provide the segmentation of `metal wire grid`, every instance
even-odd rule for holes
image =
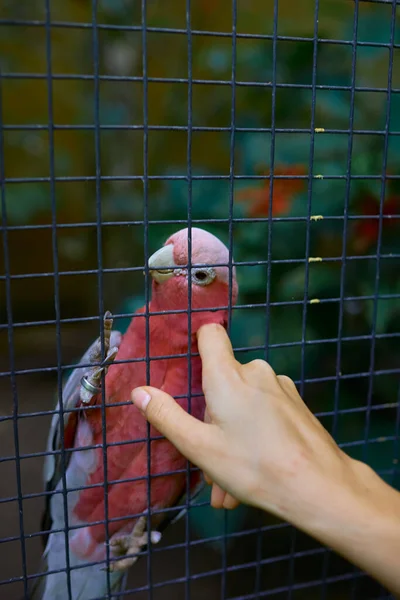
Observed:
[[[303,309],[302,340],[271,345],[267,325],[265,345],[235,348],[237,352],[263,350],[268,361],[270,348],[301,347],[301,376],[297,383],[302,394],[306,383],[335,381],[335,402],[333,411],[319,412],[317,416],[333,416],[333,433],[336,432],[338,414],[365,413],[365,439],[341,444],[343,448],[360,445],[365,448],[369,433],[371,411],[398,407],[396,435],[388,438],[397,448],[400,425],[400,401],[377,406],[372,405],[374,376],[400,374],[400,368],[375,370],[375,340],[400,337],[400,333],[377,334],[376,327],[378,300],[400,298],[400,294],[378,294],[380,260],[399,259],[400,254],[381,254],[382,227],[384,219],[399,219],[400,215],[382,214],[386,179],[399,179],[400,175],[386,174],[389,135],[400,135],[389,130],[390,96],[400,91],[392,87],[393,51],[400,46],[394,42],[397,0],[366,0],[371,3],[392,4],[391,43],[357,42],[358,0],[354,1],[354,24],[352,41],[318,38],[318,0],[315,5],[314,34],[311,38],[278,35],[278,0],[274,1],[273,35],[242,34],[237,32],[237,0],[232,0],[232,32],[194,31],[191,26],[191,1],[186,0],[186,29],[147,27],[147,1],[141,0],[142,22],[140,26],[105,25],[97,22],[97,0],[92,0],[92,23],[52,22],[50,0],[45,0],[46,16],[45,21],[0,20],[0,25],[20,25],[45,28],[47,73],[2,73],[0,79],[46,79],[48,94],[48,124],[16,125],[3,123],[0,86],[0,166],[4,273],[0,279],[5,281],[7,321],[0,329],[7,330],[10,368],[0,373],[0,377],[10,377],[13,396],[13,415],[1,417],[1,421],[13,421],[16,454],[0,458],[2,462],[15,461],[18,495],[1,499],[1,503],[18,502],[20,534],[0,540],[0,542],[21,541],[22,576],[0,582],[0,584],[23,581],[26,598],[29,581],[41,575],[27,575],[23,506],[23,500],[47,496],[50,492],[22,494],[20,465],[22,459],[45,456],[48,452],[20,453],[18,423],[21,418],[53,414],[57,411],[19,412],[16,377],[25,374],[57,372],[58,393],[61,398],[63,372],[76,365],[63,364],[61,349],[61,324],[98,320],[104,352],[104,333],[102,327],[104,274],[145,270],[146,310],[142,316],[146,321],[146,358],[123,362],[146,362],[146,382],[150,384],[150,361],[164,359],[172,356],[149,356],[149,316],[163,313],[149,312],[148,267],[104,268],[102,257],[102,231],[106,226],[144,225],[144,255],[149,257],[148,226],[165,223],[189,227],[210,223],[226,223],[229,228],[229,259],[230,287],[232,291],[233,228],[236,223],[294,221],[307,223],[305,259],[271,259],[272,227],[268,231],[268,255],[266,260],[239,262],[237,266],[266,265],[269,276],[273,264],[296,263],[305,265],[305,287],[303,301],[271,302],[270,276],[267,281],[266,303],[233,305],[231,295],[227,307],[230,324],[233,310],[264,308],[269,318],[271,307],[301,305]],[[310,223],[312,219],[312,186],[317,175],[313,173],[313,152],[315,136],[315,110],[316,90],[351,91],[349,129],[325,129],[325,133],[348,135],[347,171],[345,175],[328,176],[324,179],[343,179],[346,184],[344,216],[324,216],[325,220],[343,220],[342,256],[324,258],[324,262],[341,262],[340,297],[319,299],[320,303],[339,303],[338,337],[306,341],[307,310],[313,300],[308,293],[308,274],[313,258],[310,254]],[[221,600],[227,598],[226,577],[228,573],[251,567],[256,567],[255,591],[239,598],[249,600],[284,593],[291,599],[295,591],[322,585],[322,599],[327,597],[329,584],[353,579],[353,598],[356,598],[358,581],[364,575],[358,572],[328,577],[329,553],[322,548],[296,552],[296,531],[292,532],[292,546],[289,554],[263,559],[261,551],[261,536],[264,532],[288,528],[286,524],[260,527],[230,534],[225,531],[221,569],[198,574],[190,573],[190,548],[211,542],[207,540],[191,540],[186,515],[186,540],[160,549],[149,546],[147,553],[148,585],[112,595],[117,597],[146,590],[150,599],[154,590],[172,583],[185,583],[185,596],[190,599],[190,582],[212,575],[221,575]],[[384,136],[384,157],[381,175],[361,178],[382,181],[379,216],[348,215],[350,183],[359,177],[350,174],[353,134]],[[3,132],[13,130],[49,131],[49,177],[5,178]],[[99,73],[99,30],[139,31],[142,35],[143,72],[141,77],[107,76]],[[100,167],[100,133],[106,129],[143,131],[143,176],[103,176]],[[57,177],[54,166],[54,134],[55,130],[94,130],[96,173],[94,177]],[[134,81],[143,83],[143,125],[101,125],[99,109],[99,85],[101,81]],[[14,275],[9,270],[8,231],[50,228],[52,236],[53,271]],[[92,30],[93,74],[73,75],[53,73],[51,66],[51,28],[82,28]],[[6,186],[13,184],[49,182],[52,207],[52,225],[7,225]],[[94,80],[94,125],[56,125],[53,116],[52,83],[58,79]],[[157,78],[147,76],[147,32],[186,35],[188,43],[188,78]],[[54,278],[55,319],[25,322],[13,322],[11,283],[14,279]],[[56,325],[57,365],[44,368],[16,369],[14,355],[14,329],[40,325]],[[151,176],[148,172],[148,139],[149,131],[187,131],[187,174],[180,176]],[[188,126],[150,126],[148,116],[148,82],[186,83],[188,87]],[[195,79],[192,75],[192,36],[230,37],[232,41],[232,71],[230,81]],[[101,212],[101,181],[122,180],[143,181],[143,221],[104,221]],[[79,271],[60,271],[58,265],[57,230],[77,227],[96,227],[98,269]],[[94,181],[96,185],[96,222],[71,224],[57,223],[55,184],[60,181]],[[198,176],[192,174],[192,133],[199,131],[230,132],[230,175]],[[98,279],[98,316],[63,319],[60,313],[60,277],[74,274],[96,274]],[[192,125],[192,91],[195,84],[231,86],[231,122],[229,127],[201,127]],[[150,221],[148,213],[148,185],[151,180],[182,180],[188,183],[188,208],[186,218],[174,221]],[[234,160],[235,135],[240,132],[262,132],[271,134],[271,163],[269,176],[236,176]],[[271,40],[273,49],[273,76],[271,83],[238,81],[236,77],[236,44],[238,38]],[[313,77],[311,85],[276,82],[276,63],[277,41],[305,41],[313,43]],[[275,133],[308,133],[312,137],[308,175],[274,175]],[[224,179],[230,182],[229,215],[223,219],[193,219],[192,214],[192,182],[200,179]],[[316,85],[318,46],[323,43],[351,45],[353,53],[351,86]],[[271,128],[245,128],[236,126],[236,89],[241,86],[263,87],[272,89]],[[310,129],[275,127],[276,90],[280,88],[308,89],[312,91],[312,116]],[[270,179],[268,218],[233,218],[234,183],[242,179]],[[388,48],[390,56],[387,88],[355,86],[356,54],[359,46]],[[305,179],[308,183],[307,217],[272,217],[273,184],[278,179]],[[386,127],[382,131],[354,129],[354,99],[356,91],[387,92]],[[346,256],[347,223],[355,219],[378,219],[379,229],[376,255]],[[376,260],[375,294],[361,296],[345,296],[344,286],[347,261]],[[373,324],[371,334],[346,337],[342,334],[344,304],[353,300],[374,302]],[[185,549],[185,577],[159,583],[152,582],[152,553],[180,547]],[[305,377],[305,348],[314,344],[335,344],[338,349],[335,376]],[[365,340],[370,344],[370,367],[368,371],[341,375],[340,370],[342,342]],[[367,406],[339,410],[340,381],[353,378],[367,378],[369,383]],[[229,537],[238,539],[249,534],[257,534],[257,560],[232,566],[227,565],[226,544]],[[324,556],[322,579],[300,583],[295,583],[294,566],[298,558],[320,554]],[[290,567],[288,585],[266,591],[261,590],[261,567],[289,560]],[[65,539],[68,540],[68,519],[65,471],[66,457],[72,450],[62,447],[61,454],[64,470],[62,494],[64,499]],[[115,481],[107,481],[104,385],[102,401],[104,480],[104,490]],[[188,314],[188,336],[190,349],[191,328],[190,313],[195,312],[191,305],[191,291],[189,285],[189,311],[178,311]],[[107,493],[104,493],[106,520],[97,522],[105,525],[108,539],[108,524],[114,520],[107,517]],[[189,350],[188,357],[188,393],[190,406],[191,366]],[[70,577],[70,566],[67,552],[68,589],[71,594]],[[148,481],[148,506],[151,500],[150,477]],[[150,449],[151,439],[149,433],[144,440]],[[186,470],[188,491],[190,470],[189,464]],[[142,478],[118,480],[136,482]],[[44,532],[36,532],[28,537],[40,536]],[[116,319],[132,314],[116,314]],[[60,404],[61,424],[64,410]],[[192,238],[189,234],[189,257]],[[151,466],[148,452],[148,473]],[[210,539],[221,540],[220,535]]]

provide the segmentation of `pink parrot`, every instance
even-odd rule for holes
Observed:
[[[68,600],[66,544],[65,528],[68,523],[68,548],[72,600],[85,600],[107,596],[107,575],[113,592],[122,591],[124,584],[126,569],[137,560],[137,554],[147,546],[149,528],[152,543],[157,543],[161,537],[161,531],[171,519],[170,512],[151,514],[150,528],[147,521],[148,510],[157,511],[177,506],[185,500],[186,486],[186,460],[169,441],[163,438],[151,442],[151,474],[150,503],[148,507],[148,461],[147,422],[134,405],[106,406],[129,401],[132,388],[146,384],[146,361],[140,360],[111,364],[113,360],[145,359],[146,355],[146,321],[144,307],[135,314],[125,335],[113,330],[111,314],[107,313],[104,321],[106,358],[102,366],[76,368],[63,388],[62,401],[64,410],[90,405],[95,408],[64,413],[64,447],[76,450],[65,454],[67,488],[75,491],[68,492],[67,508],[64,504],[61,452],[46,456],[44,472],[47,489],[50,493],[42,528],[50,531],[43,556],[43,577],[36,582],[32,595],[34,600]],[[188,287],[191,286],[191,304],[193,309],[222,308],[191,313],[191,352],[197,353],[196,332],[205,323],[219,323],[226,326],[229,300],[229,266],[206,266],[228,264],[229,254],[225,244],[203,229],[192,228],[192,270],[188,276],[188,229],[177,231],[147,262],[152,281],[152,296],[148,312],[178,311],[188,309]],[[188,315],[182,312],[177,314],[158,314],[149,317],[149,357],[181,355],[177,358],[156,359],[150,362],[151,384],[175,396],[182,407],[188,410]],[[105,381],[107,461],[108,533],[110,557],[114,559],[106,572],[106,537],[104,493],[103,436],[100,380],[103,369],[106,374]],[[191,358],[191,414],[200,419],[204,418],[205,403],[202,394],[201,362],[199,356]],[[59,451],[61,446],[59,413],[53,417],[48,443],[48,451]],[[100,341],[96,340],[83,357],[80,364],[100,362]],[[192,499],[202,482],[200,472],[193,471],[189,489]],[[232,304],[236,301],[238,289],[234,267],[232,277]],[[160,434],[151,426],[151,437]],[[82,486],[95,486],[79,490]]]

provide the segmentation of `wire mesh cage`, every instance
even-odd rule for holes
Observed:
[[[389,598],[387,591],[332,552],[288,524],[255,509],[240,507],[234,512],[211,510],[208,490],[192,493],[200,471],[183,459],[158,461],[165,440],[145,424],[116,434],[110,424],[131,414],[130,385],[162,385],[165,366],[177,364],[184,374],[178,388],[167,388],[189,411],[200,416],[203,399],[195,334],[202,319],[225,322],[239,362],[261,358],[294,380],[303,399],[347,453],[370,464],[389,483],[399,489],[400,190],[398,168],[400,156],[400,45],[398,0],[309,0],[296,7],[288,0],[188,0],[171,3],[142,0],[93,0],[89,2],[34,0],[26,4],[3,0],[0,10],[0,160],[2,257],[0,279],[1,501],[0,598],[72,598],[198,599],[206,597],[239,600],[262,598],[308,600]],[[168,277],[178,269],[199,285],[187,285],[184,303],[154,302],[150,258],[175,232],[187,228],[182,263],[162,264]],[[108,568],[116,561],[114,537],[129,532],[141,516],[145,543],[123,550],[138,561],[120,579]],[[213,234],[225,244],[225,261],[196,261],[198,227]],[[203,284],[210,273],[224,273],[227,292],[219,303],[210,303]],[[168,323],[171,340],[159,346],[154,333],[154,323]],[[112,353],[122,343],[116,331],[137,340],[137,348]],[[84,549],[91,527],[96,528],[96,553]],[[79,505],[83,492],[96,509],[91,512]],[[163,537],[150,535],[153,519]],[[52,538],[45,563],[39,558]],[[83,354],[98,335],[98,346]],[[53,437],[45,448],[51,422]],[[52,516],[41,519],[45,506]]]

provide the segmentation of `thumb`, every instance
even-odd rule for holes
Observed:
[[[199,466],[199,447],[204,446],[205,434],[208,427],[203,423],[194,417],[188,414],[170,395],[156,388],[147,386],[134,389],[131,395],[132,401],[135,405],[155,428],[172,442],[178,449],[183,454],[191,461]]]

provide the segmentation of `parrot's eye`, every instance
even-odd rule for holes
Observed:
[[[204,268],[194,269],[192,272],[192,281],[196,284],[202,286],[206,286],[210,284],[214,280],[216,276],[215,270],[209,266],[208,268]]]

